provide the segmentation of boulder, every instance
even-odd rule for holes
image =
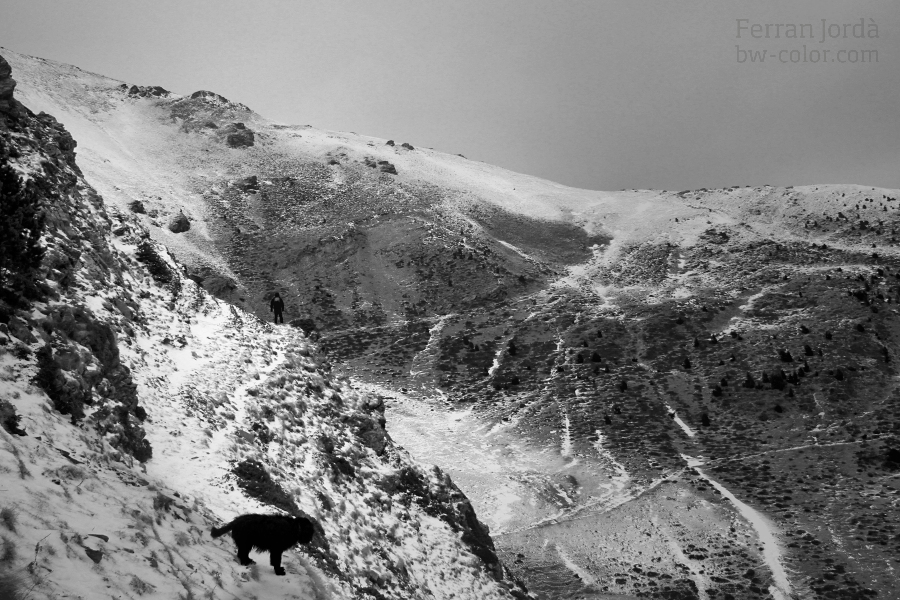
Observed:
[[[95,550],[88,547],[84,547],[86,555],[96,564],[99,564],[103,558],[103,554],[102,550]]]
[[[187,217],[181,212],[180,212],[169,222],[168,229],[174,233],[182,233],[188,231],[190,228],[190,223]]]
[[[229,125],[221,130],[225,135],[225,139],[228,146],[234,148],[252,147],[255,142],[255,137],[254,132],[243,123],[238,122]]]
[[[259,189],[259,184],[257,175],[252,175],[236,182],[235,186],[244,191],[250,191]]]

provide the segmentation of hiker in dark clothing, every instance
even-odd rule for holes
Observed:
[[[270,303],[270,311],[274,312],[274,322],[278,323],[280,318],[282,325],[284,322],[282,314],[284,310],[284,303],[282,299],[278,293],[275,294]]]

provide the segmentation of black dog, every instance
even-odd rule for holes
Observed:
[[[286,575],[280,564],[283,551],[298,543],[306,544],[311,541],[314,535],[313,523],[307,518],[275,515],[245,514],[238,517],[222,527],[212,529],[211,534],[215,539],[230,531],[237,547],[237,555],[241,565],[256,564],[249,557],[249,551],[254,548],[260,551],[270,551],[270,563],[274,568],[276,575]]]

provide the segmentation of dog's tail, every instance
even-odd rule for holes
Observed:
[[[234,521],[233,521],[219,528],[211,528],[211,534],[213,538],[217,538],[228,532],[232,529],[234,525]]]

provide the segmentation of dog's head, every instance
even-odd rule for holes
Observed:
[[[308,519],[304,517],[294,517],[294,523],[297,533],[297,539],[299,543],[306,544],[310,542],[315,534],[315,530],[312,522]]]

